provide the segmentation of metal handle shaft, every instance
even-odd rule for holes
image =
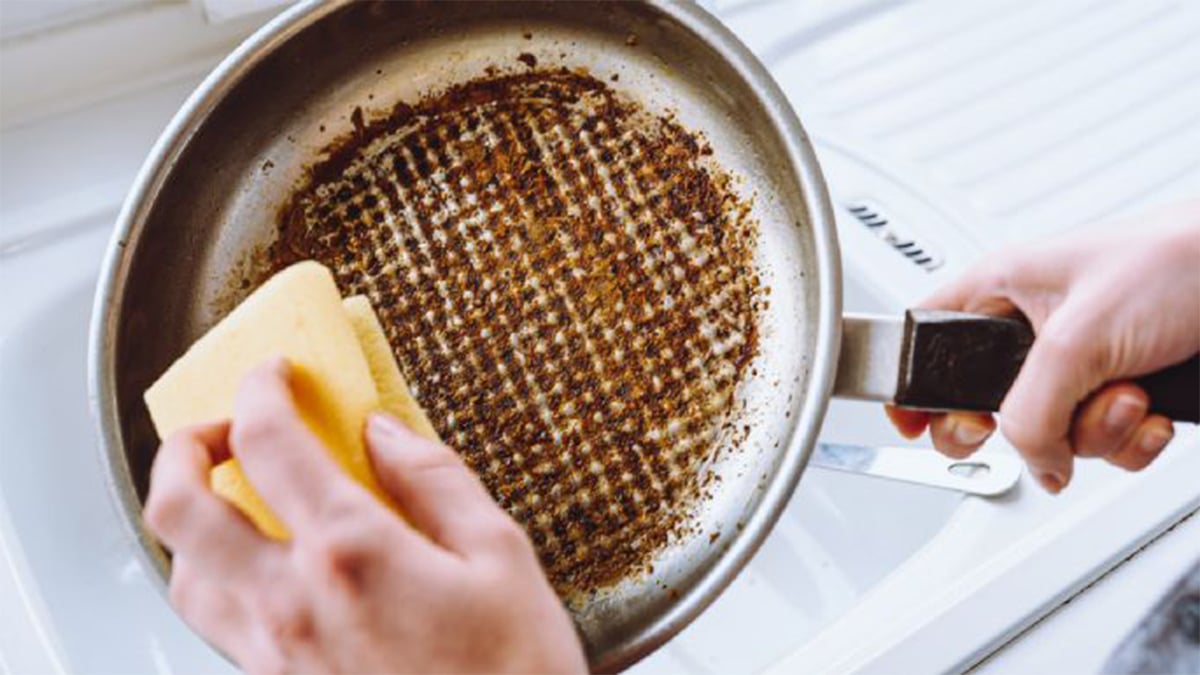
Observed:
[[[842,397],[893,402],[898,406],[918,409],[996,411],[1015,379],[1035,338],[1026,322],[1009,318],[926,310],[909,310],[904,318],[848,315],[843,323],[843,340],[834,394]],[[1162,414],[1176,421],[1200,422],[1200,354],[1183,362],[1134,380],[1148,392],[1151,412]]]

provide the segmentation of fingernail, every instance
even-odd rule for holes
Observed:
[[[270,370],[280,375],[287,376],[290,372],[290,364],[286,357],[277,354],[269,358],[267,362],[267,365]]]
[[[1144,401],[1138,397],[1131,394],[1122,394],[1117,396],[1105,413],[1104,422],[1106,428],[1111,432],[1122,432],[1138,422],[1146,410]]]
[[[390,415],[376,412],[369,415],[367,422],[368,433],[385,435],[395,437],[404,437],[408,432],[404,425]]]
[[[1153,455],[1159,453],[1172,438],[1172,434],[1158,427],[1152,427],[1142,432],[1138,442],[1138,447],[1144,454]]]
[[[1057,474],[1053,473],[1044,473],[1040,475],[1039,479],[1043,487],[1052,494],[1058,494],[1065,486],[1065,480]]]
[[[983,442],[990,435],[991,430],[985,427],[970,422],[960,421],[955,421],[952,433],[952,436],[956,444],[966,446],[974,446]]]

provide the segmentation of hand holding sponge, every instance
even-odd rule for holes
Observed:
[[[392,504],[375,480],[363,440],[363,426],[369,413],[380,409],[394,415],[419,434],[437,440],[437,434],[408,389],[378,320],[366,297],[356,296],[342,300],[330,271],[318,263],[307,260],[291,266],[272,277],[187,350],[143,395],[160,438],[187,426],[232,417],[238,384],[252,368],[274,356],[284,356],[293,368],[294,398],[305,422],[328,448],[340,466],[352,477],[387,504]],[[255,492],[234,458],[214,467],[209,478],[213,490],[239,508],[264,534],[277,539],[286,539],[289,532]]]

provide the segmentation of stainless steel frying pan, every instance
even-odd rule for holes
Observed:
[[[306,3],[291,9],[252,36],[215,70],[189,99],[156,144],[122,210],[96,297],[90,360],[92,398],[103,435],[106,476],[131,537],[162,581],[170,565],[139,515],[157,440],[140,397],[145,388],[243,293],[236,286],[276,234],[276,213],[332,136],[352,132],[354,108],[383,108],[483,74],[490,65],[510,63],[529,52],[543,65],[586,69],[600,78],[620,75],[613,88],[654,112],[673,111],[682,125],[706,135],[717,163],[738,177],[760,228],[756,265],[772,291],[770,307],[761,314],[760,352],[740,388],[736,427],[750,430],[713,467],[723,480],[692,517],[701,536],[678,538],[653,560],[653,574],[634,576],[572,607],[594,669],[618,669],[640,658],[678,632],[719,594],[754,553],[786,504],[805,466],[836,379],[841,393],[941,407],[994,408],[1032,339],[1023,324],[966,317],[911,314],[906,321],[852,320],[843,344],[839,260],[829,198],[807,137],[782,93],[756,59],[720,23],[692,4],[656,0],[635,3],[455,2]],[[958,340],[974,355],[971,361],[954,361]],[[929,335],[939,348],[920,351]]]

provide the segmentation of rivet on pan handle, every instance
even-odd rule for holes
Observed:
[[[834,392],[835,396],[890,402],[902,407],[931,410],[997,411],[1017,375],[1034,340],[1032,330],[1022,320],[934,310],[909,310],[905,317],[847,316],[843,326],[843,340]],[[1176,421],[1200,422],[1200,354],[1177,364],[1134,380],[1150,395],[1150,412],[1162,414]]]

